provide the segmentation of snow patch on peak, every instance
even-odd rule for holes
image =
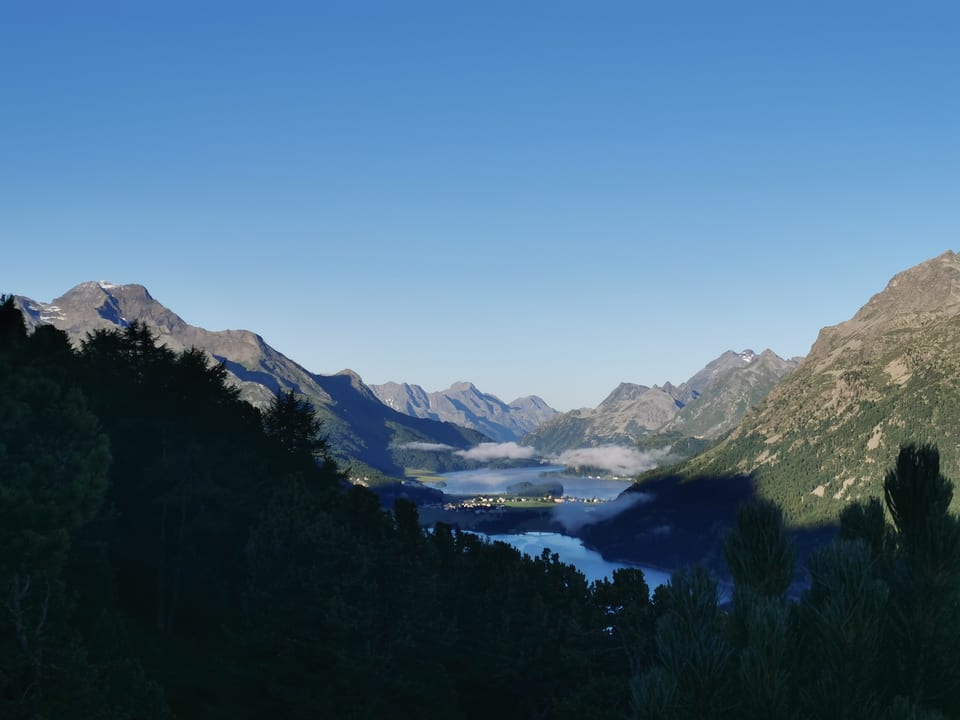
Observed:
[[[96,284],[103,290],[108,290],[120,287],[120,285],[103,280],[99,280]]]
[[[739,354],[742,359],[748,364],[753,362],[758,356],[751,350],[745,350]]]
[[[58,321],[65,320],[65,315],[59,306],[52,304],[34,304],[32,308],[36,317],[39,317],[40,323],[49,324]]]

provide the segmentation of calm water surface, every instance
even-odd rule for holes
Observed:
[[[501,469],[484,468],[450,473],[440,476],[445,485],[441,488],[445,494],[468,496],[505,494],[508,487],[521,482],[559,481],[564,487],[564,497],[578,499],[599,499],[603,503],[563,503],[554,510],[559,521],[570,528],[601,519],[619,511],[617,506],[628,506],[642,499],[640,494],[612,503],[632,482],[628,480],[601,479],[564,474],[565,466],[541,465],[533,467]],[[605,578],[612,579],[614,570],[631,567],[641,569],[651,590],[669,581],[669,572],[636,564],[606,561],[599,553],[585,547],[578,538],[557,533],[543,532],[488,535],[483,536],[504,542],[533,557],[538,557],[546,547],[559,555],[561,561],[576,566],[585,576],[588,582]]]
[[[622,568],[637,568],[643,571],[646,581],[651,590],[658,586],[669,582],[669,572],[635,564],[611,562],[603,559],[600,554],[585,547],[579,539],[555,533],[517,533],[519,534],[487,535],[492,540],[501,541],[511,545],[531,557],[538,557],[546,547],[553,553],[557,553],[562,562],[576,566],[585,576],[588,582],[605,578],[612,580],[613,571]]]

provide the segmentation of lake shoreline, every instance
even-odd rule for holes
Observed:
[[[546,474],[564,479],[564,497],[519,498],[510,496],[507,488],[542,475],[542,467],[463,471],[444,475],[444,490],[414,481],[396,485],[393,497],[380,495],[385,508],[391,508],[396,497],[405,497],[417,504],[422,526],[432,527],[438,522],[467,531],[493,535],[530,533],[554,533],[580,541],[586,549],[597,553],[606,561],[667,571],[698,565],[706,568],[722,582],[730,579],[723,555],[723,543],[735,523],[737,506],[756,497],[751,477],[739,476],[690,480],[672,477],[645,483],[642,487],[627,482],[578,477],[571,480],[552,467]],[[798,547],[798,559],[802,563],[808,553],[831,535],[832,528],[790,530]],[[568,483],[577,495],[567,496]]]

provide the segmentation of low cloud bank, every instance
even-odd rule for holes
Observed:
[[[646,451],[640,451],[634,448],[611,446],[580,448],[566,451],[556,458],[556,462],[567,466],[580,467],[584,466],[599,468],[617,475],[636,475],[657,466],[669,453],[669,449]]]
[[[572,503],[564,503],[557,506],[553,512],[553,518],[563,525],[567,533],[577,533],[583,526],[593,524],[613,517],[639,504],[649,502],[654,496],[650,494],[641,492],[623,493],[612,501],[594,504]]]
[[[515,442],[497,443],[482,443],[475,447],[468,450],[457,451],[456,454],[466,459],[482,462],[500,459],[530,459],[536,457],[537,453],[534,448],[521,446]]]
[[[394,446],[399,449],[426,451],[450,451],[454,449],[453,446],[441,443],[419,442],[408,442]]]

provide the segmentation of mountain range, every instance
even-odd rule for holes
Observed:
[[[418,385],[403,383],[390,382],[383,384],[368,386],[385,405],[408,415],[448,422],[474,429],[499,442],[517,441],[558,413],[542,399],[533,395],[520,398],[508,404],[493,395],[482,392],[471,382],[457,382],[445,391],[428,392]]]
[[[558,453],[571,448],[610,445],[634,446],[642,442],[647,445],[667,444],[680,437],[714,440],[737,425],[749,409],[798,366],[799,358],[784,360],[769,349],[757,354],[750,350],[740,352],[726,351],[678,387],[671,384],[648,386],[621,382],[596,408],[575,410],[555,416],[525,436],[522,442],[544,453]]]
[[[145,322],[156,333],[159,341],[176,351],[195,346],[223,364],[244,398],[262,409],[269,404],[278,390],[291,390],[308,398],[315,405],[337,459],[351,467],[352,476],[377,481],[382,476],[400,478],[411,467],[442,471],[476,466],[473,462],[451,452],[436,452],[437,447],[464,449],[485,441],[519,441],[545,455],[557,455],[566,450],[601,445],[635,446],[644,439],[649,447],[672,445],[680,438],[712,440],[734,427],[750,407],[796,367],[797,359],[784,360],[768,350],[761,353],[727,351],[679,386],[622,383],[595,409],[558,413],[537,396],[528,396],[506,403],[467,382],[456,383],[444,391],[428,392],[418,385],[394,382],[369,386],[353,371],[345,370],[333,375],[314,374],[270,346],[261,336],[246,330],[211,331],[191,325],[152,297],[142,285],[83,282],[48,304],[18,295],[16,299],[30,327],[48,323],[63,330],[78,344],[91,331],[126,327],[133,321]]]
[[[658,552],[661,532],[681,533],[674,522],[698,502],[705,519],[691,521],[688,536],[710,535],[700,545],[714,547],[724,528],[714,522],[721,515],[732,517],[732,504],[756,494],[777,501],[792,524],[810,527],[832,523],[848,501],[882,496],[882,478],[904,442],[927,442],[939,447],[942,473],[960,481],[960,442],[956,433],[960,407],[960,256],[951,251],[897,274],[849,320],[822,330],[805,359],[782,359],[770,350],[726,352],[680,386],[621,383],[597,408],[556,414],[521,438],[545,455],[574,447],[618,443],[632,445],[686,438],[713,440],[712,447],[678,464],[658,468],[641,477],[635,489],[650,492],[656,499],[616,515],[615,521],[595,523],[587,541],[615,555],[630,544],[645,543]],[[144,320],[172,350],[196,346],[223,363],[246,398],[263,407],[278,389],[290,389],[309,397],[315,404],[339,457],[353,463],[356,472],[400,477],[406,467],[461,461],[458,455],[416,449],[433,445],[466,448],[489,438],[487,434],[413,413],[440,413],[447,402],[460,417],[479,424],[498,417],[507,432],[522,433],[521,418],[550,415],[533,397],[505,404],[468,383],[458,383],[442,393],[428,393],[418,386],[393,383],[368,388],[355,372],[316,376],[266,344],[260,336],[244,330],[213,332],[192,326],[152,298],[143,286],[85,282],[48,304],[17,297],[29,325],[49,323],[66,331],[76,341],[94,329],[124,327],[134,320]],[[655,502],[668,506],[656,514]]]
[[[89,332],[127,327],[132,321],[143,321],[157,334],[158,341],[176,352],[192,346],[205,351],[215,361],[222,362],[244,398],[260,408],[267,407],[277,390],[292,391],[309,399],[314,405],[336,458],[350,467],[352,477],[374,481],[383,477],[403,477],[405,466],[437,467],[437,462],[455,470],[473,465],[453,453],[439,454],[416,449],[418,444],[451,446],[462,450],[489,439],[482,433],[447,422],[414,417],[385,406],[356,373],[346,370],[334,375],[313,374],[266,343],[261,336],[246,330],[211,331],[191,325],[153,298],[144,286],[133,284],[120,285],[104,282],[84,282],[47,304],[22,296],[15,297],[29,327],[48,323],[64,331],[78,344]]]
[[[759,493],[780,503],[793,521],[810,524],[832,520],[846,501],[881,496],[883,477],[904,442],[927,442],[939,446],[942,472],[955,481],[960,481],[960,440],[957,433],[960,406],[960,256],[950,251],[895,275],[883,291],[873,296],[850,320],[822,329],[810,352],[797,369],[745,415],[738,427],[713,447],[679,465],[655,470],[646,480],[671,475],[690,479],[742,475],[751,475]]]

